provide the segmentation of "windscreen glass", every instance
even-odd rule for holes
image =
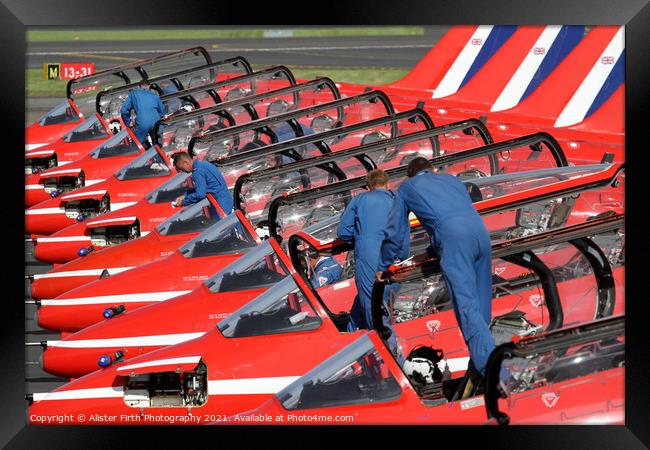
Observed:
[[[304,294],[298,287],[292,277],[287,277],[276,283],[269,289],[216,325],[225,338],[239,338],[275,334],[310,331],[320,327],[321,319],[316,313]]]
[[[186,258],[190,258],[221,255],[232,253],[244,253],[258,244],[257,240],[250,234],[248,230],[240,221],[237,215],[233,213],[224,218],[201,234],[184,245],[179,249],[182,255]]]
[[[240,194],[240,208],[244,211],[248,218],[254,222],[267,218],[270,199],[287,194],[291,194],[303,190],[318,187],[340,181],[344,174],[341,169],[331,166],[326,168],[312,167],[284,173],[276,176],[253,179],[243,184]],[[347,164],[345,173],[355,173],[360,174],[368,172],[358,160],[353,160],[353,164]]]
[[[156,150],[152,148],[138,157],[122,169],[115,174],[116,178],[122,181],[144,178],[150,178],[167,176],[171,173],[171,169],[168,167],[166,162],[160,154]]]
[[[220,216],[207,198],[185,208],[162,223],[156,228],[160,235],[167,236],[189,233],[202,232],[220,220]]]
[[[599,380],[599,374],[605,371],[625,366],[625,335],[621,334],[598,338],[590,342],[558,344],[553,350],[542,352],[525,357],[513,357],[502,362],[502,367],[507,367],[510,377],[499,385],[508,396],[545,386],[550,393],[555,383],[581,377],[587,377],[581,381],[586,382]],[[566,392],[567,399],[570,395],[571,386],[563,386],[562,393]],[[548,404],[553,402],[554,396],[543,400]],[[516,402],[512,402],[510,407],[516,407]]]
[[[39,118],[38,122],[41,126],[65,124],[76,122],[80,120],[80,117],[67,99],[56,106]]]
[[[204,65],[208,62],[204,54],[196,50],[191,50],[170,55],[166,55],[141,63],[130,64],[119,68],[115,71],[101,72],[73,80],[70,86],[70,96],[83,114],[89,116],[96,111],[96,97],[100,92],[140,81],[143,77],[136,67],[144,71],[149,79],[176,72]]]
[[[193,89],[163,96],[162,100],[168,112],[174,116],[209,106],[214,103],[214,99],[206,97],[208,89],[216,93],[218,99],[226,102],[290,86],[291,81],[285,70],[271,73],[261,73],[255,77],[246,77],[243,81],[241,76],[231,78],[207,85],[201,89]],[[221,111],[213,110],[204,114],[195,114],[184,120],[167,120],[161,124],[155,141],[164,148],[166,152],[185,150],[191,138],[199,134],[211,132],[239,123],[236,119],[245,122],[253,118],[245,108],[241,107],[232,108],[228,114]]]
[[[216,162],[229,156],[256,147],[243,148],[250,143],[255,144],[255,136],[262,134],[269,136],[269,142],[265,142],[264,146],[270,143],[280,142],[304,135],[318,133],[360,122],[387,116],[390,112],[383,102],[364,99],[347,105],[336,106],[320,105],[315,111],[294,116],[290,120],[266,123],[263,130],[259,129],[253,130],[248,129],[233,135],[232,133],[216,134],[209,136],[197,141],[194,149],[195,153],[204,153],[203,158],[209,161]],[[362,119],[359,113],[362,109],[369,112],[362,116],[368,118]]]
[[[401,389],[397,381],[387,367],[381,355],[368,337],[364,335],[344,349],[340,351],[276,394],[277,398],[286,410],[294,410],[311,409],[353,405],[381,403],[396,400],[401,396]]]
[[[293,84],[288,71],[281,69],[266,71],[256,73],[254,77],[247,77],[244,81],[237,78],[230,79],[227,84],[216,85],[215,89],[219,96],[224,101],[234,100],[239,98],[263,93],[288,87]]]
[[[344,150],[361,145],[368,144],[422,130],[427,128],[427,124],[416,116],[398,120],[390,120],[363,128],[347,131],[341,129],[341,133],[321,140],[315,140],[319,134],[311,135],[307,138],[294,138],[295,145],[278,144],[267,146],[260,152],[254,151],[263,147],[261,142],[255,144],[250,141],[247,145],[250,149],[250,157],[246,159],[237,158],[231,162],[229,158],[221,159],[217,162],[223,174],[235,179],[241,175],[290,163],[299,160],[320,156],[326,153]]]
[[[556,290],[563,315],[562,327],[590,321],[601,317],[609,297],[598,293],[599,286],[591,265],[582,252],[569,242],[556,245],[538,247],[522,259],[494,258],[492,266],[493,280],[492,299],[492,321],[490,328],[496,345],[511,341],[513,336],[521,337],[534,335],[546,330],[553,321],[546,294]],[[389,307],[392,323],[399,323],[433,315],[426,325],[436,332],[428,337],[424,343],[421,334],[402,329],[398,338],[406,355],[416,345],[435,345],[435,339],[444,339],[443,335],[454,335],[458,330],[447,285],[438,268],[420,276],[410,276],[405,280],[390,285],[389,296]],[[541,273],[548,278],[551,287],[546,292],[539,274],[521,264],[521,260],[528,261],[537,257],[549,270],[550,274]],[[456,346],[445,347],[445,353],[462,352],[463,343],[459,342]]]
[[[238,61],[228,61],[194,68],[190,70],[176,70],[155,78],[149,77],[153,92],[163,96],[175,93],[183,90],[210,84],[235,76],[240,76],[248,73],[246,67]],[[99,111],[106,120],[119,118],[121,107],[131,91],[139,88],[136,82],[125,86],[103,92],[99,95]],[[166,104],[169,108],[168,113],[174,113],[180,106],[176,103]]]
[[[243,290],[265,288],[269,288],[289,275],[289,271],[284,264],[268,240],[265,243],[243,256],[233,263],[223,269],[205,282],[210,291],[214,293],[219,293]]]
[[[202,91],[194,91],[183,95],[165,96],[161,98],[165,111],[165,115],[172,115],[176,113],[183,113],[192,111],[198,109],[205,108],[216,105],[215,98],[206,90]]]
[[[165,183],[145,196],[149,203],[154,204],[174,201],[179,196],[184,194],[189,188],[188,183],[189,173],[182,172],[177,174]]]
[[[485,220],[490,231],[502,230],[505,238],[517,232],[508,229],[520,228],[521,233],[529,232],[524,230],[552,228],[565,223],[571,223],[571,213],[574,209],[582,211],[591,211],[586,215],[593,216],[607,209],[622,213],[624,206],[624,188],[622,183],[615,188],[608,188],[605,195],[589,194],[583,198],[579,195],[556,199],[554,203],[544,202],[540,205],[531,205],[521,208],[521,212],[510,211]],[[490,176],[486,177],[466,178],[463,174],[465,170],[457,171],[454,164],[441,169],[441,172],[454,173],[464,179],[469,194],[473,202],[491,199],[539,187],[547,186],[567,180],[577,179],[607,170],[611,166],[607,164],[554,168]],[[285,238],[299,230],[326,218],[342,213],[352,197],[368,190],[364,186],[340,190],[314,198],[307,198],[302,202],[298,198],[280,206],[272,223],[278,235]],[[396,192],[400,184],[408,178],[404,175],[390,177],[388,188]],[[472,158],[478,163],[490,164],[488,156]],[[472,159],[457,164],[466,168],[472,163]]]
[[[255,111],[256,119],[260,119],[272,117],[291,112],[301,108],[330,102],[336,99],[336,94],[328,84],[308,84],[296,86],[287,92],[279,91],[272,91],[250,102],[247,106]],[[216,160],[232,154],[231,152],[224,153],[226,146],[218,135],[197,140],[192,150],[196,157],[210,161]],[[225,103],[225,111],[236,118],[241,114],[241,106],[230,107]],[[237,147],[247,144],[239,139]],[[278,137],[278,142],[287,138]],[[236,123],[241,124],[241,119]],[[236,135],[233,140],[238,139]]]
[[[93,150],[89,155],[94,159],[99,159],[120,156],[126,156],[138,154],[140,149],[127,130],[122,130],[113,136],[104,143]]]
[[[216,109],[208,112],[191,112],[187,114],[181,114],[161,122],[158,131],[157,141],[165,153],[169,154],[180,151],[187,151],[188,145],[192,137],[208,132],[217,131],[229,127],[234,120],[226,115],[220,110]]]
[[[106,139],[110,136],[104,125],[96,115],[93,115],[87,119],[63,137],[64,142],[70,143],[95,140]]]

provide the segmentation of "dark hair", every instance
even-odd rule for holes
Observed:
[[[383,186],[387,185],[389,179],[387,174],[383,170],[379,169],[374,169],[367,173],[366,180],[368,186],[372,189],[378,186]]]
[[[173,163],[175,165],[179,162],[186,159],[192,159],[190,155],[186,152],[181,151],[176,153],[172,155]]]
[[[138,82],[138,86],[142,87],[149,86],[151,84],[148,79],[142,79],[142,80]]]
[[[422,157],[417,157],[408,164],[407,169],[407,173],[408,177],[412,177],[423,170],[432,169],[432,165],[426,158]]]

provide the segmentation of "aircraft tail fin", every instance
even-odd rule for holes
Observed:
[[[624,42],[623,27],[615,26],[599,26],[591,30],[582,40],[557,66],[554,70],[515,107],[507,110],[506,114],[517,114],[526,116],[547,117],[555,121],[554,127],[569,126],[579,123],[598,109],[624,81]]]
[[[471,101],[486,104],[488,108],[496,103],[496,110],[506,109],[514,106],[523,99],[565,58],[584,36],[584,26],[494,26],[453,26],[412,71],[403,78],[389,86],[397,88],[429,91],[431,99],[444,98],[452,100]]]
[[[470,26],[453,26],[449,30],[411,71],[403,78],[389,85],[390,87],[412,90],[431,90],[438,86],[443,78],[448,75],[450,69],[462,63],[467,73],[468,66],[474,59],[484,39],[490,32],[492,27]]]
[[[624,82],[614,91],[608,99],[604,101],[600,107],[582,121],[574,125],[570,126],[570,130],[585,131],[602,134],[623,136],[625,131]]]
[[[543,27],[521,27],[521,36],[514,36],[503,49],[485,68],[481,78],[477,77],[474,87],[479,93],[486,91],[481,89],[481,84],[491,83],[500,90],[494,97],[483,97],[484,101],[489,102],[491,106],[490,111],[495,112],[514,107],[529,96],[570,53],[581,41],[585,34],[585,26],[565,26],[551,25]],[[504,81],[505,73],[509,77]]]

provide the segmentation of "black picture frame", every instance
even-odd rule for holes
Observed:
[[[244,5],[238,2],[160,1],[135,2],[122,0],[100,2],[96,0],[40,1],[3,0],[0,9],[3,39],[0,46],[2,87],[3,160],[2,181],[6,213],[2,216],[3,260],[0,281],[3,288],[0,364],[2,415],[0,422],[0,444],[12,448],[112,448],[138,444],[170,446],[171,440],[180,439],[179,445],[210,446],[237,444],[236,439],[248,447],[252,439],[269,443],[269,432],[285,446],[312,446],[321,435],[326,446],[366,446],[372,441],[401,446],[462,447],[540,449],[558,448],[589,449],[647,448],[650,444],[649,385],[646,381],[650,368],[645,345],[648,311],[644,295],[643,275],[645,250],[643,196],[647,195],[643,140],[647,135],[644,113],[648,111],[650,55],[648,37],[650,10],[646,0],[615,2],[608,0],[551,0],[539,1],[495,0],[441,0],[436,2],[390,1],[323,2],[315,3],[280,2]],[[27,426],[24,384],[24,305],[20,298],[24,289],[22,268],[18,261],[25,260],[21,231],[24,227],[21,170],[13,169],[23,164],[19,149],[24,145],[25,26],[64,26],[87,27],[162,25],[219,25],[230,26],[235,24],[300,25],[523,24],[626,24],[626,202],[633,201],[627,212],[626,293],[631,300],[626,304],[626,425],[622,427],[583,426],[495,427],[285,427],[99,427]],[[332,437],[333,428],[342,436]]]

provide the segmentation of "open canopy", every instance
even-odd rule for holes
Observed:
[[[309,134],[268,145],[256,145],[252,143],[246,144],[250,149],[230,156],[213,161],[227,177],[235,178],[242,175],[296,161],[346,149],[361,145],[407,134],[425,129],[433,128],[433,123],[425,111],[418,109],[414,109],[405,112],[328,130]],[[263,133],[265,128],[258,128]]]
[[[305,102],[314,103],[328,102],[339,97],[337,88],[331,80],[323,78],[271,91],[258,93],[254,95],[247,95],[194,111],[171,116],[158,122],[154,128],[153,134],[156,142],[167,153],[188,149],[192,155],[203,159],[204,151],[191,152],[194,147],[193,142],[200,136],[226,128],[264,118],[276,116],[301,107]],[[229,148],[221,146],[218,150],[228,152]]]
[[[96,111],[96,95],[103,90],[126,85],[147,78],[154,78],[169,73],[176,72],[180,70],[204,65],[211,62],[210,54],[202,47],[195,47],[165,54],[148,59],[138,61],[103,70],[87,76],[70,80],[67,85],[67,97],[74,102],[82,113],[88,117]]]
[[[295,79],[289,69],[283,66],[275,66],[270,68],[244,75],[231,77],[224,80],[196,86],[161,95],[161,100],[168,115],[187,112],[216,105],[220,103],[287,87],[295,84]]]
[[[161,96],[178,92],[187,89],[210,84],[237,76],[251,73],[252,69],[246,60],[241,57],[237,57],[176,71],[147,79],[151,84],[151,88]],[[99,93],[96,98],[96,111],[107,120],[117,119],[120,115],[120,109],[130,92],[139,88],[138,82],[105,90]]]
[[[531,239],[515,239],[510,242],[493,246],[494,258],[527,268],[522,272],[508,271],[504,277],[495,277],[494,299],[529,291],[537,284],[545,300],[532,309],[528,301],[510,302],[527,313],[515,310],[496,318],[491,327],[497,343],[504,342],[503,333],[509,334],[505,341],[515,338],[494,351],[487,368],[487,405],[493,417],[497,415],[500,392],[497,388],[501,366],[506,366],[510,371],[510,378],[503,387],[507,395],[621,366],[624,359],[623,320],[619,318],[606,319],[573,328],[561,328],[568,323],[588,322],[610,315],[614,306],[610,304],[606,309],[598,309],[603,303],[613,303],[612,293],[611,270],[598,247],[590,244],[592,236],[610,232],[623,225],[623,217],[602,217],[590,223],[576,225],[538,235]],[[402,392],[392,368],[386,365],[385,359],[396,359],[375,336],[365,334],[275,395],[287,411],[349,405],[365,405],[398,399]],[[433,288],[444,282],[440,278],[440,268],[431,260],[418,267],[402,267],[396,274],[400,283],[398,294],[410,301],[412,311],[420,314],[407,320],[430,316],[432,328],[438,313],[451,310],[450,303]],[[436,380],[430,385],[415,384],[409,379],[415,392],[423,398],[435,398],[438,405],[457,400],[454,396],[458,379]],[[404,353],[420,345],[440,345],[430,334],[419,332],[400,337]],[[373,314],[380,310],[383,303],[383,290],[374,289],[373,294]],[[592,317],[576,315],[576,304],[584,308],[584,303],[591,303]],[[417,310],[424,298],[434,298],[432,310]],[[380,337],[387,339],[382,321],[373,319]],[[390,302],[393,315],[397,299],[393,297]],[[558,331],[536,336],[542,329]],[[542,315],[530,313],[533,309],[546,310]],[[519,340],[519,331],[532,336]],[[577,281],[583,281],[581,286],[570,288]],[[443,359],[439,366],[441,370],[447,362]],[[562,244],[572,249],[569,255]],[[547,321],[541,328],[541,319]],[[578,254],[583,261],[575,260]]]
[[[481,186],[500,182],[494,175],[505,172],[503,179],[510,180],[510,173],[535,174],[534,178],[544,177],[541,173],[530,171],[533,167],[566,166],[566,161],[559,145],[552,137],[544,133],[540,133],[481,147],[465,148],[456,144],[452,153],[446,150],[447,145],[440,143],[443,136],[446,142],[453,141],[452,137],[462,136],[469,128],[481,129],[482,124],[476,120],[464,121],[371,144],[286,166],[276,169],[277,175],[272,171],[263,171],[240,177],[233,193],[235,200],[244,205],[247,198],[240,199],[238,195],[246,194],[245,188],[247,183],[257,190],[264,188],[264,181],[269,182],[287,172],[294,166],[293,173],[309,175],[302,166],[311,166],[324,172],[333,170],[324,166],[324,162],[332,162],[338,166],[343,161],[363,155],[384,169],[384,160],[378,159],[383,157],[389,149],[412,157],[419,155],[429,158],[436,171],[454,174],[465,180],[473,200],[478,201],[507,193],[505,189],[479,188],[477,180],[481,180]],[[348,180],[318,185],[301,193],[282,195],[273,194],[267,209],[268,215],[257,220],[268,220],[270,234],[277,238],[284,238],[300,229],[343,211],[353,196],[367,191],[365,170],[354,177],[349,176]],[[396,190],[401,182],[408,178],[403,160],[400,166],[385,169],[389,179],[388,189]],[[474,147],[476,140],[469,140],[466,147]],[[524,189],[514,179],[510,184]]]
[[[312,133],[319,133],[343,126],[393,114],[394,110],[387,96],[382,91],[374,91],[352,97],[339,98],[338,90],[333,82],[325,77],[314,81],[316,90],[311,103],[301,104],[299,109],[283,111],[271,117],[260,118],[252,122],[227,129],[204,134],[192,139],[188,148],[189,154],[196,154],[208,161],[215,162],[245,151]],[[337,100],[328,95],[328,90],[335,94]]]

